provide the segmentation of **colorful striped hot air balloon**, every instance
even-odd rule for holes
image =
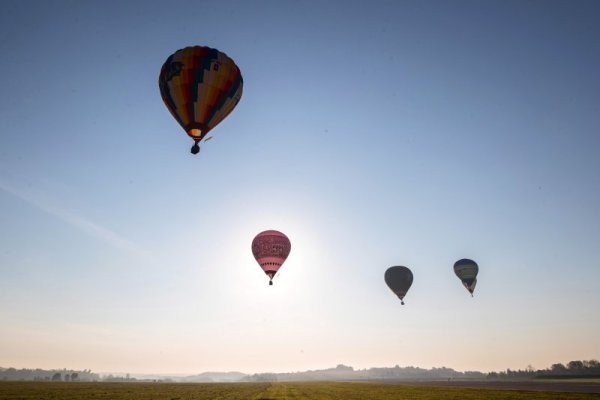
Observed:
[[[256,260],[265,273],[270,277],[269,285],[272,285],[272,279],[289,255],[291,248],[291,243],[285,234],[275,230],[268,230],[260,233],[252,240],[252,252]]]
[[[162,98],[170,112],[186,132],[196,142],[191,150],[194,155],[199,152],[198,142],[205,138],[208,132],[229,115],[238,103],[242,95],[243,87],[243,81],[240,70],[233,60],[224,53],[212,48],[200,46],[182,48],[168,57],[162,67],[159,78],[159,86]]]

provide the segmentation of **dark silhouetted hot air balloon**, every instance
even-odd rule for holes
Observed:
[[[263,270],[270,278],[269,285],[272,285],[272,280],[275,275],[290,253],[291,247],[291,243],[285,234],[275,230],[268,230],[258,234],[253,240],[252,245],[252,252],[257,262]]]
[[[384,277],[385,281],[388,286],[398,297],[401,301],[401,304],[404,305],[403,299],[407,293],[412,284],[413,280],[413,275],[410,269],[406,267],[402,266],[392,266],[386,270]]]
[[[159,86],[162,98],[170,112],[186,132],[196,142],[190,151],[196,155],[199,151],[198,143],[235,108],[241,98],[243,89],[243,81],[240,70],[232,59],[216,49],[200,46],[182,48],[168,57],[162,67],[159,78]]]
[[[473,292],[477,283],[478,266],[477,263],[472,260],[468,259],[461,259],[454,264],[454,272],[462,282],[465,287],[471,294],[473,297]]]

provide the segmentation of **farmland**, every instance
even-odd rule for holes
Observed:
[[[86,399],[101,400],[226,400],[248,399],[255,400],[285,400],[289,399],[342,400],[384,399],[397,400],[474,400],[478,399],[495,400],[545,400],[556,399],[573,400],[600,399],[600,393],[585,393],[554,391],[527,390],[506,390],[483,388],[451,387],[438,387],[430,385],[364,383],[350,382],[250,383],[220,383],[198,384],[174,383],[112,383],[90,382],[0,382],[0,400],[82,400]],[[556,385],[555,390],[561,389]]]

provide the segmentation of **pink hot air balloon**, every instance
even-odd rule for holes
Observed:
[[[290,253],[291,247],[291,243],[285,234],[275,230],[268,230],[260,233],[253,239],[252,246],[252,253],[262,269],[270,277],[269,285],[273,285],[272,280],[275,275]]]

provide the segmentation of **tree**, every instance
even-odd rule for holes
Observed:
[[[534,367],[530,364],[528,364],[526,370],[529,373],[533,373],[534,371]]]
[[[62,379],[61,373],[57,372],[52,376],[52,381],[61,381]]]
[[[553,373],[562,373],[566,372],[567,368],[561,363],[555,363],[557,364],[552,364],[551,369]]]
[[[570,361],[567,366],[569,370],[574,371],[582,370],[583,368],[583,362],[581,361]]]

